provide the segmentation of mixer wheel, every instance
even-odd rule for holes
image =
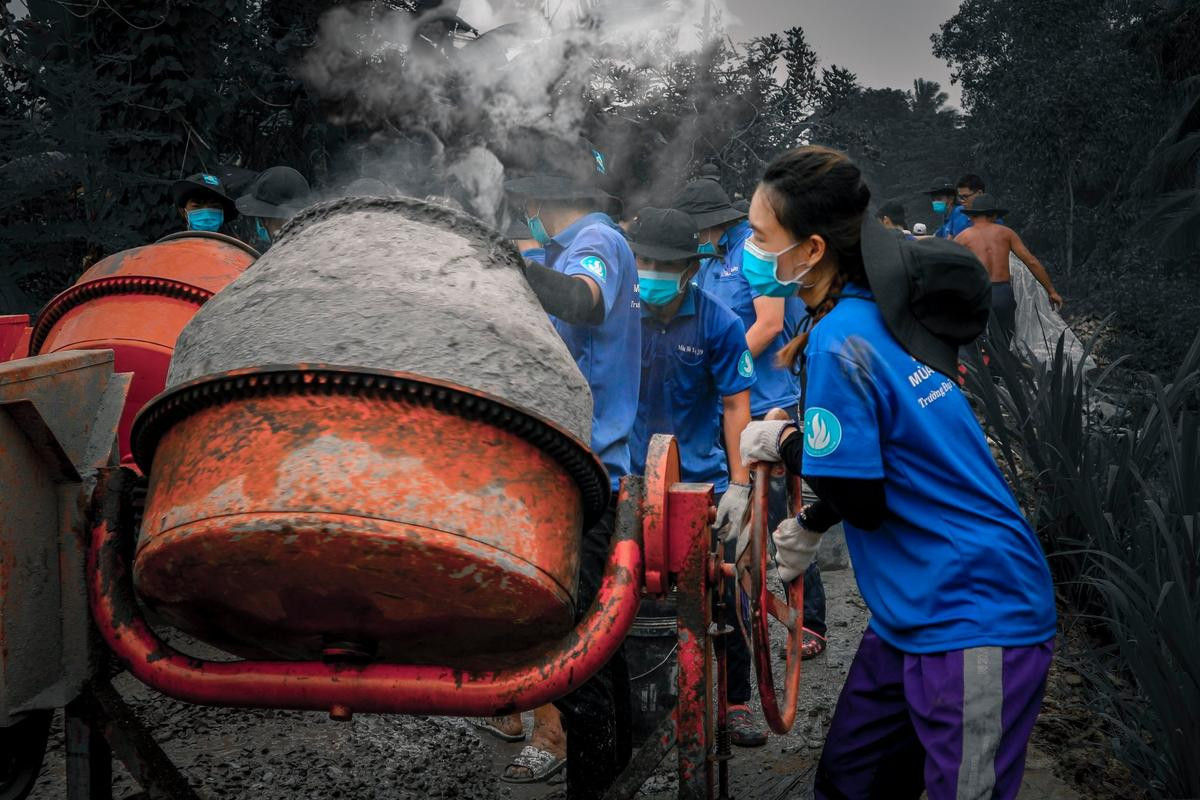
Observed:
[[[750,543],[737,562],[738,583],[742,593],[749,601],[749,629],[758,685],[765,719],[772,730],[779,734],[788,734],[795,720],[799,692],[802,658],[803,576],[784,586],[785,596],[781,598],[772,593],[767,584],[768,550],[768,488],[771,465],[760,463],[754,467],[754,488],[751,504]],[[786,655],[786,674],[782,704],[778,698],[772,667],[772,652],[769,620],[773,617],[787,628]]]
[[[52,712],[46,710],[32,713],[14,725],[0,729],[0,800],[22,800],[30,794],[39,776],[48,738]]]

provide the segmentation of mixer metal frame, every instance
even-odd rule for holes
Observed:
[[[758,670],[764,705],[772,704],[767,616],[780,616],[793,635],[795,663],[789,658],[788,701],[794,714],[793,670],[798,679],[798,609],[771,596],[765,589],[765,465],[756,469],[753,563],[725,564],[712,538],[713,487],[679,482],[678,452],[673,438],[660,435],[652,441],[646,477],[624,480],[609,560],[598,599],[575,632],[531,655],[525,666],[488,672],[397,664],[306,661],[205,662],[172,650],[150,629],[137,603],[129,567],[136,526],[135,472],[119,466],[89,467],[86,485],[80,486],[79,533],[62,544],[88,561],[64,586],[85,582],[90,608],[79,608],[81,623],[89,616],[104,644],[77,694],[66,703],[68,800],[100,800],[111,797],[111,756],[119,757],[150,797],[189,800],[198,796],[109,683],[109,660],[114,657],[138,679],[157,690],[189,702],[208,705],[322,710],[344,720],[356,712],[488,716],[536,707],[566,693],[603,664],[621,644],[636,612],[644,577],[654,593],[678,588],[679,698],[673,714],[643,747],[609,794],[613,798],[630,797],[674,745],[677,750],[680,800],[728,798],[730,749],[725,723],[725,638],[733,629],[718,624],[723,582],[738,575],[752,602]],[[55,453],[57,418],[79,416],[63,391],[23,401],[51,415],[41,443]],[[111,355],[38,356],[85,363],[111,376]],[[110,409],[101,430],[116,437],[116,411]],[[105,396],[112,409],[124,394],[121,380]],[[768,719],[776,730],[792,716],[768,712]],[[797,583],[788,594],[797,599],[802,590]]]

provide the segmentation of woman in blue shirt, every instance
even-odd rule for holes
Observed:
[[[741,448],[743,461],[780,461],[810,484],[820,499],[774,531],[780,577],[790,582],[811,564],[823,531],[842,519],[861,593],[872,615],[833,716],[816,779],[816,798],[919,798],[1014,798],[1021,782],[1026,746],[1039,709],[1052,654],[1055,614],[1051,579],[1039,544],[1004,481],[966,398],[955,383],[957,348],[983,331],[988,313],[988,276],[975,258],[950,242],[908,242],[865,216],[870,194],[857,167],[840,152],[806,146],[785,154],[769,166],[752,202],[743,272],[764,290],[792,286],[817,322],[784,350],[784,358],[806,357],[803,428],[788,422],[753,422],[744,431]]]

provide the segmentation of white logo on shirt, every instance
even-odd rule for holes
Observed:
[[[923,409],[944,396],[953,390],[954,386],[950,381],[943,381],[937,388],[922,397],[918,398],[919,407]]]
[[[919,368],[908,376],[908,381],[911,387],[915,387],[933,375],[934,371],[929,367],[921,364]]]

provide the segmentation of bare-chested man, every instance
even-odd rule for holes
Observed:
[[[1047,292],[1051,305],[1056,309],[1062,308],[1063,300],[1056,290],[1046,270],[1014,231],[1004,225],[996,223],[996,219],[1007,213],[990,195],[980,194],[975,197],[971,208],[963,211],[972,218],[973,225],[957,235],[954,240],[970,249],[980,260],[988,271],[992,282],[992,310],[999,322],[1008,343],[1012,340],[1015,328],[1016,306],[1009,266],[1009,256],[1012,252],[1022,261]]]

